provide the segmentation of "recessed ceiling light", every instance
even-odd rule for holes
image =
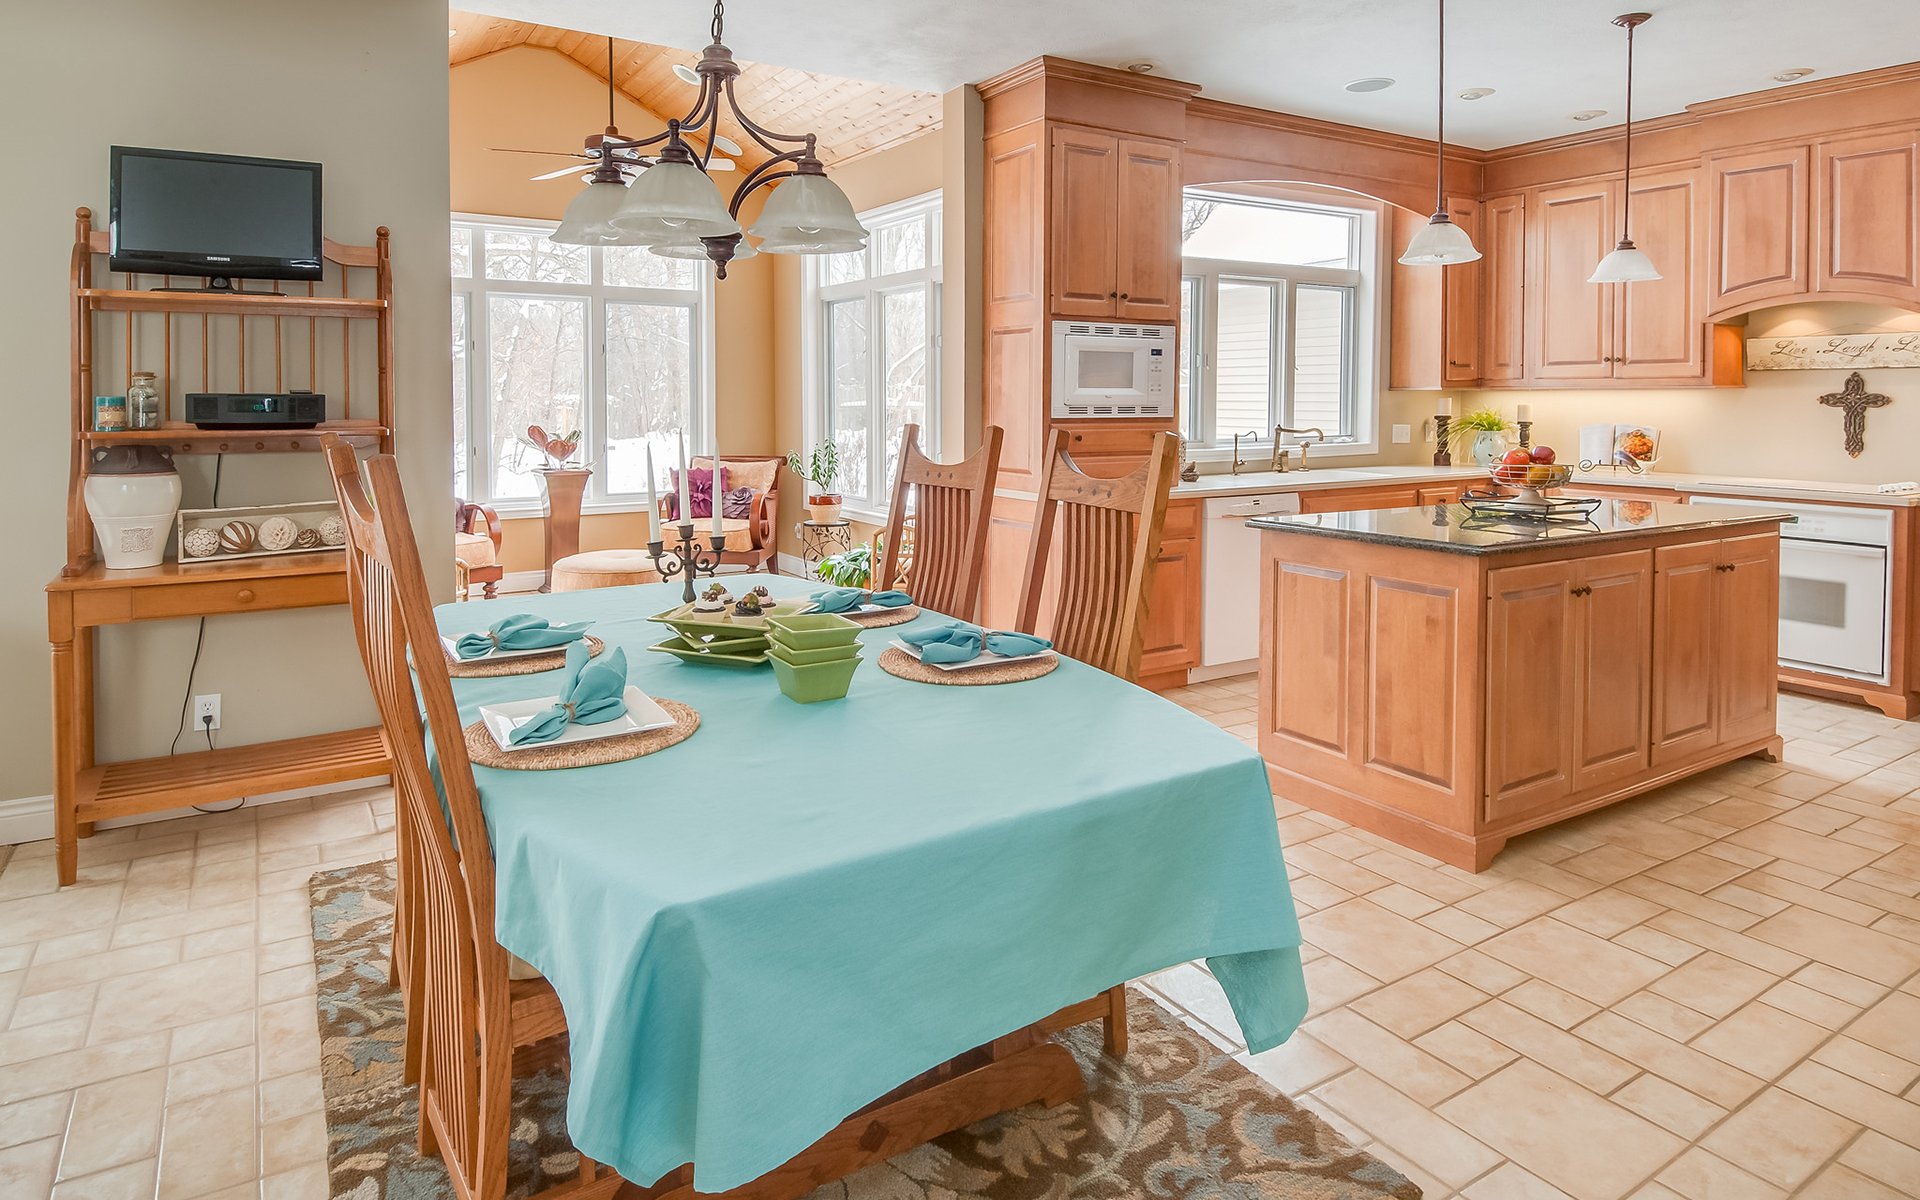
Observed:
[[[1139,60],[1123,64],[1123,69],[1129,72],[1145,74],[1153,72],[1156,68],[1153,62],[1145,60]]]
[[[1394,85],[1395,80],[1387,77],[1366,77],[1354,80],[1344,85],[1346,91],[1357,93],[1365,93],[1381,91]]]
[[[1458,99],[1465,101],[1476,101],[1494,94],[1496,89],[1491,88],[1478,87],[1468,89],[1458,93]]]
[[[1606,115],[1608,110],[1590,109],[1576,112],[1570,114],[1570,119],[1577,122],[1588,122]]]
[[[684,82],[698,87],[701,81],[697,72],[685,65],[676,63],[672,67],[673,73]]]
[[[1814,68],[1796,67],[1780,71],[1771,77],[1777,82],[1793,82],[1806,77],[1814,73]]]

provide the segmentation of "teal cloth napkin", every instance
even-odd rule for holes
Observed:
[[[591,621],[562,625],[551,625],[547,619],[529,614],[516,614],[496,622],[485,631],[465,634],[456,641],[456,653],[462,660],[478,658],[498,650],[525,650],[554,647],[577,642],[591,625]]]
[[[958,621],[927,629],[906,631],[900,637],[920,650],[921,660],[931,663],[957,663],[970,661],[978,657],[983,649],[1008,657],[1020,657],[1036,654],[1053,647],[1050,640],[1018,632],[984,630],[978,626]]]
[[[567,647],[564,681],[555,705],[510,732],[509,741],[515,745],[552,741],[561,735],[569,723],[594,724],[613,720],[627,712],[623,697],[627,681],[627,663],[623,649],[617,648],[595,660],[584,642],[576,641]]]
[[[906,592],[895,590],[871,592],[856,588],[835,588],[812,594],[813,611],[825,613],[840,613],[852,610],[869,603],[885,607],[899,607],[909,605],[913,602],[911,596]]]

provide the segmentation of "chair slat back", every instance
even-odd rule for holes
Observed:
[[[1048,631],[1061,653],[1130,680],[1136,677],[1142,649],[1147,598],[1159,553],[1167,503],[1177,467],[1177,440],[1172,433],[1157,433],[1148,461],[1125,477],[1101,478],[1083,473],[1066,451],[1066,431],[1055,428],[1049,439],[1019,609],[1018,629],[1037,632],[1057,528],[1060,554],[1057,595]]]
[[[1003,436],[1000,426],[986,426],[979,449],[965,460],[949,464],[934,461],[919,449],[919,425],[904,427],[881,561],[875,564],[873,586],[878,590],[893,586],[905,569],[907,588],[922,608],[971,621],[977,616],[987,534]],[[910,488],[913,514],[911,563],[902,563]]]
[[[408,1019],[422,1021],[421,1099],[445,1160],[467,1195],[499,1195],[504,1187],[507,1145],[482,1132],[506,1127],[511,1068],[506,957],[494,937],[494,871],[490,845],[433,609],[394,457],[380,454],[361,464],[351,447],[332,434],[322,440],[346,527],[349,598],[363,660],[393,766],[403,896],[411,910],[405,914],[422,966],[408,1000]],[[430,731],[440,767],[438,788],[429,763],[425,734]]]

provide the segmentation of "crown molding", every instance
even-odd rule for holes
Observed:
[[[1069,80],[1158,98],[1187,102],[1200,91],[1200,85],[1158,76],[1096,65],[1050,55],[1041,55],[974,85],[981,98],[988,99],[1040,78]]]
[[[1199,96],[1188,104],[1188,115],[1286,133],[1329,138],[1394,151],[1433,155],[1435,144],[1433,140],[1238,104]],[[1485,162],[1490,156],[1488,151],[1448,143],[1446,150],[1448,158],[1466,162]]]

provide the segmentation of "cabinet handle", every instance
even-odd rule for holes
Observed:
[[[1125,300],[1131,298],[1127,292],[1121,292],[1119,296],[1120,299]]]

